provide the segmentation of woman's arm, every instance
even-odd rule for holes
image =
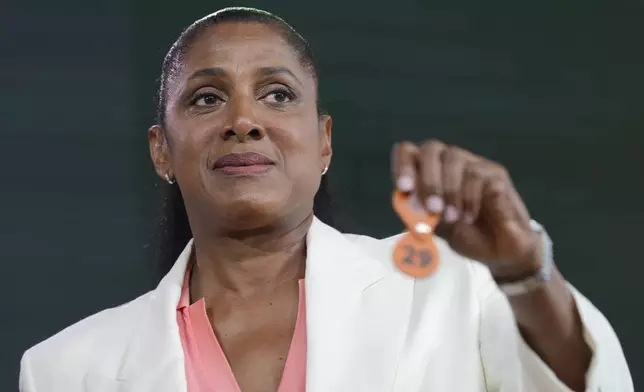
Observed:
[[[509,301],[520,332],[524,340],[541,359],[548,365],[561,381],[571,389],[580,392],[586,390],[586,375],[592,358],[593,352],[584,338],[584,328],[573,296],[561,274],[556,271],[549,282],[540,288],[525,294],[509,297]]]
[[[479,294],[481,305],[480,343],[482,360],[488,386],[491,391],[509,392],[522,391],[566,392],[575,391],[610,392],[633,392],[634,388],[630,374],[619,340],[607,320],[594,306],[555,271],[551,281],[538,290],[508,299],[499,289],[489,273],[481,265],[475,265],[475,269],[480,287]]]

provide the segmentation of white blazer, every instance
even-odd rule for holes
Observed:
[[[307,236],[306,301],[308,342],[306,392],[526,392],[530,391],[557,392],[570,391],[521,339],[507,299],[500,292],[485,267],[458,255],[444,242],[438,242],[442,264],[431,278],[415,280],[397,271],[390,257],[395,238],[380,240],[364,236],[343,234],[315,219]],[[103,311],[79,322],[27,351],[21,361],[20,392],[187,392],[183,353],[176,318],[176,309],[192,244],[188,244],[172,269],[154,290],[124,305]],[[606,319],[586,298],[572,289],[594,356],[588,375],[588,392],[632,392],[633,386],[620,343]]]

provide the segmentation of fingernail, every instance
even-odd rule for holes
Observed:
[[[413,190],[414,188],[414,182],[413,177],[407,175],[403,175],[398,178],[397,182],[397,186],[400,191],[405,192],[409,192]]]
[[[427,209],[432,213],[436,213],[437,214],[442,212],[444,208],[444,202],[442,198],[438,196],[434,195],[433,195],[429,197],[428,198],[426,202]]]
[[[443,219],[448,223],[453,223],[457,221],[459,217],[459,211],[454,206],[450,205],[448,205],[445,209],[445,211],[443,215]]]
[[[474,221],[474,216],[470,213],[465,213],[463,217],[464,222],[467,224],[472,224]]]

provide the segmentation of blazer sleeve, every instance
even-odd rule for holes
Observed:
[[[498,288],[486,269],[479,277],[480,322],[479,339],[481,356],[488,392],[572,392],[525,342],[519,333],[510,304],[505,296]],[[634,388],[626,360],[618,338],[606,318],[582,294],[570,285],[583,324],[585,338],[592,350],[593,356],[587,375],[587,392],[633,392]]]
[[[30,363],[27,353],[25,353],[22,357],[20,364],[19,387],[19,392],[37,392],[34,381]]]

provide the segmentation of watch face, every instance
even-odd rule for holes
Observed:
[[[548,235],[541,225],[535,221],[531,219],[530,224],[532,230],[540,235],[542,241],[543,251],[542,261],[540,270],[534,275],[521,281],[504,284],[499,284],[500,290],[508,296],[512,296],[524,294],[534,290],[540,287],[551,279],[554,264],[552,242]]]
[[[499,287],[504,294],[508,296],[514,296],[527,293],[537,289],[551,279],[554,263],[553,258],[552,243],[546,232],[541,227],[538,223],[531,221],[531,226],[537,225],[542,229],[538,232],[542,238],[543,254],[542,264],[540,269],[536,274],[521,281],[504,284],[500,284]]]
[[[539,273],[544,281],[550,280],[552,273],[554,263],[553,256],[552,242],[545,230],[541,230],[541,236],[543,244],[543,258],[541,271]]]

